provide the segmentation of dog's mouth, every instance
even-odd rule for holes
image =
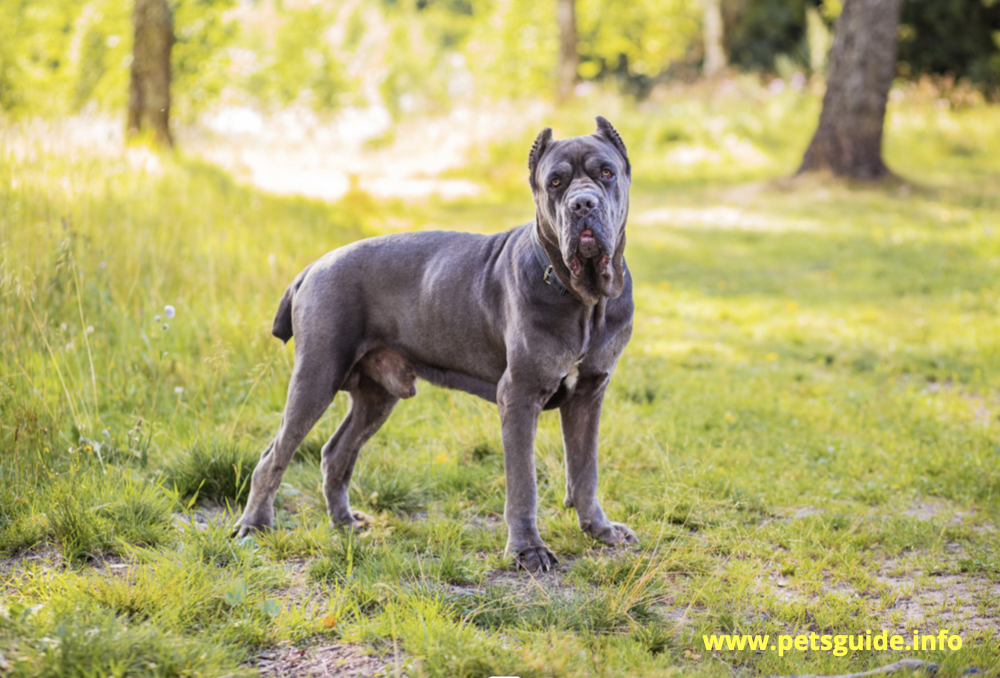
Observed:
[[[592,258],[600,252],[599,246],[591,228],[586,228],[581,233],[578,246],[578,254],[584,258]]]
[[[567,263],[571,273],[575,277],[579,277],[587,267],[593,266],[597,272],[602,274],[606,272],[610,262],[610,244],[605,242],[603,238],[590,227],[585,227],[580,233],[575,251]]]

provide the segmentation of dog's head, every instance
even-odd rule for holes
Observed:
[[[530,183],[536,206],[536,224],[539,236],[560,279],[586,304],[595,305],[602,297],[615,298],[621,294],[624,286],[624,266],[623,257],[631,170],[625,146],[619,134],[606,119],[597,116],[597,132],[554,142],[551,128],[544,129],[537,137],[529,156]]]

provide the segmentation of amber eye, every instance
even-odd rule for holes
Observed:
[[[604,168],[601,173],[604,178],[608,179],[612,178],[613,174],[611,170],[608,168]]]
[[[560,186],[562,181],[558,178],[553,178],[550,182],[550,187],[552,188],[556,188]]]

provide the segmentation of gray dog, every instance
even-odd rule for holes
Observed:
[[[294,452],[340,390],[351,394],[348,414],[322,450],[323,485],[331,524],[359,527],[365,517],[349,507],[349,484],[360,448],[387,419],[399,399],[415,396],[417,378],[476,395],[499,405],[506,480],[505,520],[508,530],[507,550],[527,571],[549,570],[558,560],[541,539],[536,523],[537,498],[534,441],[540,411],[559,407],[565,448],[567,507],[575,507],[582,530],[609,545],[638,540],[631,528],[608,520],[598,501],[598,432],[602,401],[612,373],[631,335],[633,310],[631,278],[623,258],[631,167],[621,137],[608,121],[598,116],[596,133],[554,142],[550,127],[538,135],[529,156],[530,183],[536,206],[535,222],[491,236],[451,232],[405,233],[367,239],[332,251],[300,273],[281,298],[272,333],[285,342],[295,335],[295,362],[281,426],[254,470],[248,503],[235,532],[239,537],[272,526],[274,496]]]

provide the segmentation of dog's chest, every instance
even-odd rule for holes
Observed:
[[[634,305],[631,296],[630,278],[626,278],[627,286],[624,294],[616,299],[608,300],[595,306],[595,314],[586,337],[586,349],[582,352],[579,368],[580,376],[585,377],[595,374],[609,374],[613,371],[631,336]]]
[[[631,314],[615,313],[617,309],[609,308],[603,302],[588,309],[571,333],[574,337],[570,367],[563,378],[561,384],[566,390],[572,392],[581,376],[610,373],[624,349],[630,335],[631,323]]]
[[[561,383],[563,388],[570,394],[574,393],[579,377],[579,368],[581,360],[573,364],[568,374],[563,379]]]

